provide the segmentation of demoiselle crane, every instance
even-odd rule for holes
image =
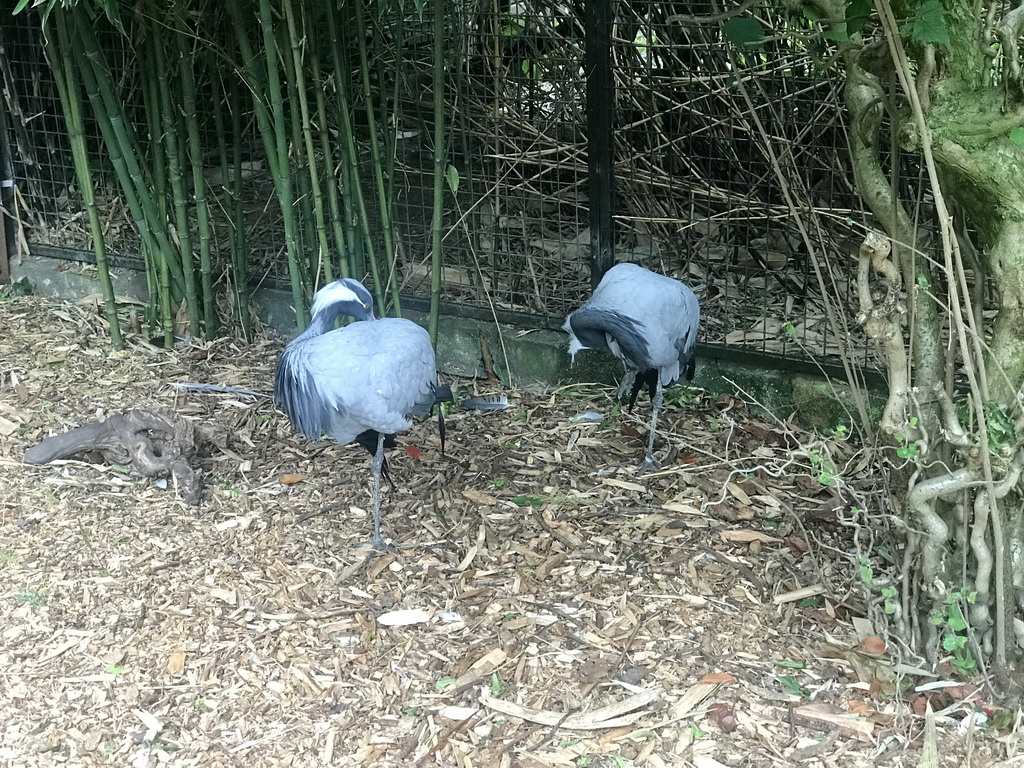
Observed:
[[[563,328],[569,335],[569,351],[573,361],[580,350],[606,347],[625,364],[627,370],[617,393],[620,398],[632,387],[629,405],[631,411],[640,390],[646,386],[652,399],[652,416],[646,456],[640,468],[641,474],[659,469],[653,455],[658,413],[663,401],[663,389],[672,385],[684,374],[692,378],[694,362],[693,357],[700,317],[700,305],[692,290],[681,281],[658,274],[634,264],[621,263],[607,271],[589,299],[566,319]]]
[[[343,445],[357,442],[370,453],[373,479],[373,534],[368,544],[378,550],[389,549],[380,533],[380,483],[382,475],[391,483],[384,451],[395,444],[394,434],[411,426],[408,414],[428,415],[436,404],[453,399],[450,387],[438,387],[435,357],[428,333],[410,320],[398,318],[374,318],[372,294],[355,279],[344,278],[323,286],[314,296],[310,323],[305,331],[288,344],[279,361],[275,379],[275,402],[286,414],[296,430],[313,441],[326,435]],[[346,316],[360,321],[335,329],[336,318]],[[439,414],[442,448],[444,444],[443,416]]]

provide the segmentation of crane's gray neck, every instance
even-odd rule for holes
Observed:
[[[341,302],[321,308],[311,316],[310,322],[305,331],[300,336],[304,338],[309,338],[321,335],[334,329],[337,318],[342,317],[352,317],[358,320],[370,320],[374,319],[372,311],[367,312],[361,305],[351,306],[352,302]]]
[[[570,340],[570,352],[574,354],[582,348],[594,349],[609,346],[609,339],[614,340],[618,349],[612,348],[613,353],[636,367],[643,369],[650,367],[648,348],[639,324],[630,317],[615,311],[583,306],[569,317],[566,324],[575,338]]]

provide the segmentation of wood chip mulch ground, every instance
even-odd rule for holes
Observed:
[[[925,694],[894,648],[873,637],[858,582],[857,527],[844,524],[848,500],[822,472],[839,475],[851,494],[872,492],[855,447],[758,417],[736,397],[712,401],[695,391],[674,399],[658,425],[663,474],[637,477],[650,405],[644,400],[632,416],[617,411],[608,389],[585,385],[549,392],[506,391],[513,407],[500,411],[451,411],[445,457],[433,421],[422,421],[400,437],[390,459],[397,491],[384,493],[384,532],[399,552],[372,555],[355,547],[370,534],[368,456],[358,447],[308,443],[266,399],[176,390],[174,382],[203,382],[269,392],[281,342],[220,340],[162,351],[133,336],[125,353],[113,354],[95,306],[0,294],[0,765],[19,766],[565,766],[830,766],[991,765],[1013,759],[1015,734],[989,727],[966,686],[940,680]],[[194,461],[203,478],[202,504],[189,507],[171,484],[133,474],[130,466],[74,459],[34,466],[23,463],[24,452],[45,438],[134,409],[158,411],[193,421],[209,440]],[[499,392],[495,383],[455,381],[460,397]],[[592,410],[602,421],[578,420]]]

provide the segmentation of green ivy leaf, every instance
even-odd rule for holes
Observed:
[[[728,41],[740,49],[749,50],[763,49],[763,44],[765,37],[764,28],[758,20],[751,18],[734,17],[726,22],[724,26],[725,35]]]
[[[957,632],[966,630],[967,625],[959,609],[955,606],[951,606],[949,609],[947,619],[947,623],[950,629]]]
[[[847,35],[852,36],[860,33],[868,20],[873,8],[873,3],[869,0],[850,0],[847,4],[845,14]]]
[[[962,646],[965,639],[952,634],[948,634],[944,636],[942,644],[944,651],[951,652],[957,650]]]
[[[944,17],[941,0],[925,0],[918,8],[915,18],[907,26],[903,32],[913,41],[920,43],[930,43],[948,46],[950,42],[948,30]]]

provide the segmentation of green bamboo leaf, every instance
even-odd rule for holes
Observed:
[[[1010,140],[1017,145],[1024,148],[1024,127],[1019,127],[1012,129],[1009,135]]]
[[[733,18],[728,20],[724,26],[725,36],[733,45],[744,50],[763,49],[763,42],[765,38],[764,28],[758,20],[750,18]]]
[[[785,690],[792,695],[800,696],[802,698],[808,698],[808,693],[798,681],[791,675],[785,675],[777,678]]]
[[[948,46],[950,42],[948,30],[944,17],[942,4],[940,0],[926,0],[918,8],[915,17],[904,29],[904,34],[912,40],[919,43],[930,43]]]
[[[801,661],[783,660],[779,660],[774,663],[778,666],[787,668],[800,669],[806,669],[806,663]]]
[[[110,22],[122,35],[126,35],[119,13],[118,0],[97,0],[97,4]]]
[[[529,495],[521,495],[514,498],[513,501],[517,506],[532,506],[536,508],[543,506],[544,500],[538,497]]]
[[[19,0],[12,13],[12,15],[16,15],[24,11],[26,7],[28,7],[30,0]]]
[[[452,165],[448,165],[446,171],[446,176],[449,187],[454,192],[458,191],[460,180],[460,176],[456,167]]]

